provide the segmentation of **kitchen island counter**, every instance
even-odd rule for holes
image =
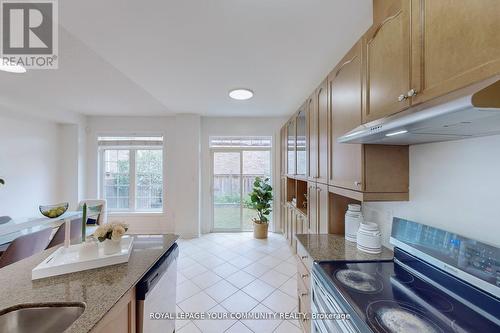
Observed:
[[[132,252],[128,263],[110,266],[32,281],[31,276],[32,269],[53,252],[56,248],[47,250],[41,253],[0,269],[0,310],[22,304],[33,304],[61,302],[85,303],[86,307],[83,313],[66,331],[73,333],[87,333],[99,322],[128,291],[132,289],[149,270],[170,248],[179,237],[170,233],[162,235],[134,235],[134,243]]]

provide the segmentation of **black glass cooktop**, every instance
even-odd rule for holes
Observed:
[[[319,264],[324,276],[328,277],[329,282],[342,296],[355,311],[359,318],[367,324],[373,332],[387,333],[391,332],[414,333],[429,332],[479,332],[483,333],[500,332],[500,301],[487,295],[489,307],[497,305],[497,309],[488,309],[489,313],[477,311],[483,304],[466,305],[438,288],[414,275],[392,261],[384,262],[324,262]],[[476,300],[481,298],[470,298]]]

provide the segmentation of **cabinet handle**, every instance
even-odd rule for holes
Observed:
[[[301,256],[301,260],[302,259],[304,260],[308,258],[308,256]]]
[[[401,102],[407,99],[408,97],[407,95],[403,94],[401,94],[400,96],[399,94],[398,101]]]
[[[304,297],[308,295],[308,293],[301,293],[301,297]]]
[[[356,186],[361,186],[362,183],[358,181],[355,181],[354,184]]]
[[[302,274],[301,276],[303,279],[308,277],[310,275],[306,274]]]
[[[407,94],[407,97],[411,97],[416,96],[418,92],[414,89],[410,89]]]

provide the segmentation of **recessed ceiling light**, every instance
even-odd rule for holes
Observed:
[[[2,71],[14,73],[24,73],[27,71],[26,70],[23,66],[10,62],[11,61],[5,58],[0,58],[0,70]]]
[[[234,89],[229,92],[229,96],[233,99],[238,100],[246,100],[252,98],[254,94],[252,90],[240,88],[238,89]]]

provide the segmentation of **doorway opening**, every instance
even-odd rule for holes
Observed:
[[[256,216],[256,212],[248,207],[249,195],[253,188],[253,184],[256,177],[269,178],[271,183],[272,167],[271,149],[272,145],[272,137],[211,137],[210,143],[212,174],[211,194],[212,202],[212,232],[231,231],[249,231],[253,229],[252,220]],[[269,221],[272,223],[272,213]]]

